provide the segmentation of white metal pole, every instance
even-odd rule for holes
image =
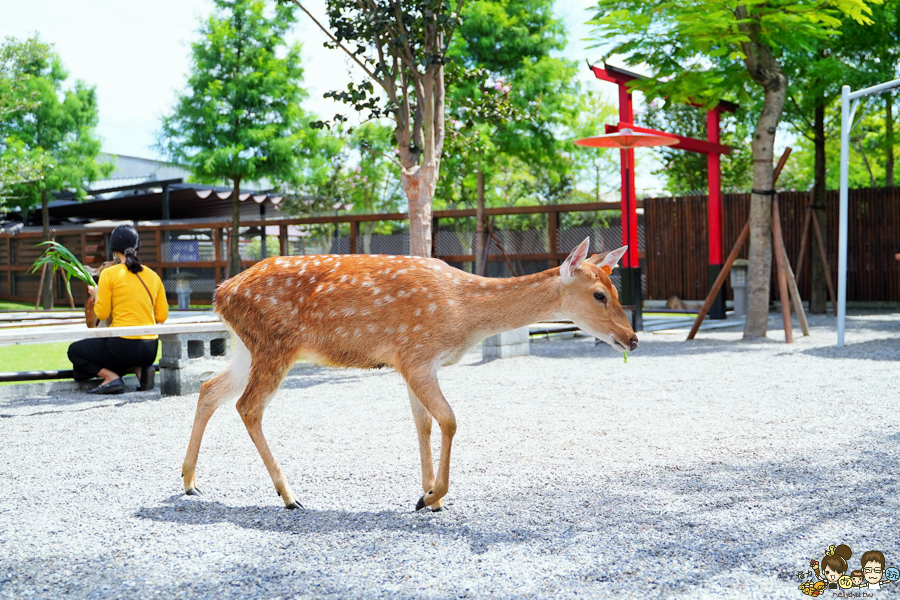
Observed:
[[[844,343],[846,308],[848,211],[848,181],[849,159],[850,107],[850,86],[842,85],[841,130],[840,181],[839,203],[839,227],[837,317],[837,346],[842,347]]]

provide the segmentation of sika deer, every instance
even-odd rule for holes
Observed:
[[[448,489],[451,445],[456,428],[455,414],[440,390],[437,378],[438,367],[457,362],[469,348],[488,336],[548,319],[569,318],[585,331],[620,350],[634,350],[639,343],[618,300],[618,293],[603,268],[616,266],[626,247],[586,259],[589,243],[588,238],[575,249],[561,267],[526,276],[506,279],[491,279],[472,275],[430,258],[360,255],[278,257],[267,259],[220,285],[214,297],[215,310],[233,334],[234,356],[229,368],[202,386],[183,470],[185,492],[197,495],[195,469],[204,428],[214,411],[222,404],[240,395],[236,406],[268,470],[277,491],[289,509],[301,508],[268,446],[260,426],[264,412],[291,366],[301,357],[326,365],[363,368],[393,366],[405,379],[419,439],[424,494],[415,507],[441,510]],[[438,421],[442,434],[439,470],[435,478],[430,441],[432,418]]]

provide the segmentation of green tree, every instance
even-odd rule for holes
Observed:
[[[278,4],[268,10],[264,0],[214,0],[215,9],[200,28],[201,40],[192,44],[193,63],[185,92],[179,96],[171,114],[163,119],[158,147],[175,161],[188,166],[199,180],[209,182],[228,180],[232,183],[233,218],[229,249],[229,277],[241,270],[239,247],[240,209],[239,193],[241,183],[267,181],[273,184],[296,184],[302,158],[314,155],[319,144],[315,132],[307,127],[308,118],[299,105],[306,95],[300,85],[302,74],[299,44],[285,47],[284,36],[295,20],[292,7]]]
[[[391,116],[395,124],[395,141],[399,154],[400,179],[408,200],[410,223],[410,248],[413,255],[430,256],[432,240],[432,206],[442,158],[445,135],[445,100],[444,65],[448,46],[458,23],[458,16],[463,0],[408,0],[374,0],[367,2],[356,0],[326,0],[329,28],[318,22],[299,0],[293,0],[329,38],[331,47],[340,48],[365,72],[367,79],[358,84],[351,81],[346,90],[331,92],[327,95],[350,104],[357,110],[368,110],[371,117]],[[340,122],[347,119],[342,115],[336,115],[334,121]]]
[[[460,25],[449,51],[448,82],[449,113],[458,134],[454,139],[457,152],[453,157],[448,153],[448,162],[456,162],[450,168],[463,177],[453,177],[443,185],[448,188],[459,182],[460,196],[469,195],[462,188],[474,180],[474,193],[478,215],[476,219],[476,268],[480,268],[484,247],[484,211],[486,189],[502,190],[504,186],[494,186],[491,179],[512,163],[536,172],[535,183],[554,198],[561,188],[572,189],[572,163],[563,155],[559,131],[574,118],[574,64],[559,57],[566,47],[566,33],[562,22],[552,14],[553,0],[470,0],[463,9]]]
[[[749,111],[741,106],[735,114],[722,112],[720,127],[720,143],[732,147],[731,153],[721,155],[721,182],[723,189],[734,189],[747,190],[751,187],[753,160],[749,145],[751,127],[747,118]],[[653,173],[665,180],[667,191],[675,196],[695,193],[706,193],[708,186],[708,163],[706,155],[667,147],[662,147],[655,150],[661,161],[663,167]],[[707,128],[706,111],[687,104],[664,103],[653,99],[638,116],[638,121],[646,127],[687,137],[707,139]]]
[[[33,75],[24,71],[25,67],[50,52],[50,47],[36,38],[20,41],[8,36],[0,46],[0,123],[16,114],[24,114],[39,107],[40,102],[33,90],[29,89],[28,85]],[[8,197],[9,186],[37,180],[46,164],[45,158],[40,148],[29,148],[19,139],[12,137],[0,137],[0,208],[8,200],[15,200]]]
[[[625,55],[627,64],[649,66],[654,72],[650,79],[634,84],[653,97],[668,97],[674,102],[694,101],[708,106],[730,95],[740,103],[748,103],[751,96],[763,97],[751,144],[754,162],[753,183],[754,192],[751,199],[748,285],[749,305],[744,331],[744,338],[764,337],[767,331],[771,259],[771,192],[773,188],[774,144],[786,97],[788,81],[781,64],[782,53],[808,48],[812,41],[826,38],[840,29],[843,18],[870,24],[871,4],[881,4],[880,0],[697,0],[689,3],[672,0],[652,0],[636,3],[619,0],[598,0],[596,17],[592,21],[597,37],[610,53]]]
[[[8,38],[4,48],[5,70],[18,78],[11,88],[18,90],[19,102],[0,123],[0,139],[2,143],[3,162],[8,165],[18,160],[20,167],[13,167],[18,182],[5,187],[25,215],[32,207],[41,206],[44,241],[51,239],[48,207],[53,191],[68,190],[78,199],[85,196],[85,184],[109,173],[112,168],[110,164],[99,165],[95,160],[102,144],[95,133],[98,116],[95,89],[79,80],[69,89],[63,89],[68,75],[59,56],[53,52],[51,47],[36,36],[21,43]],[[50,309],[53,303],[52,277],[45,277],[42,290],[43,308]]]
[[[572,145],[570,149],[579,180],[590,185],[590,193],[594,202],[600,202],[603,192],[619,189],[619,164],[612,152],[598,149]],[[616,107],[605,101],[601,95],[594,91],[585,91],[578,95],[575,107],[576,118],[571,128],[572,134],[570,141],[605,134],[605,124],[618,122],[618,112]]]

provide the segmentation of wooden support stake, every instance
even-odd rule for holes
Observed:
[[[812,200],[811,198],[806,207],[806,212],[805,214],[800,243],[800,250],[797,262],[796,278],[798,282],[801,277],[804,263],[806,250],[810,230],[812,207]]]
[[[36,302],[35,306],[35,310],[38,310],[41,302],[42,297],[42,293],[43,283],[45,279],[47,267],[47,264],[45,263],[42,268],[40,281],[38,289],[38,293]]]
[[[798,318],[799,323],[804,336],[810,336],[807,318],[802,303],[796,278],[795,278],[789,261],[787,256],[787,252],[785,247],[782,242],[781,250],[785,258],[786,269],[788,277],[788,287],[791,297],[791,301]]]
[[[820,256],[823,262],[825,277],[831,301],[834,314],[837,315],[836,309],[837,305],[835,291],[828,262],[826,258],[824,240],[818,219],[813,211],[812,216],[813,228],[817,239]]]
[[[749,218],[737,240],[722,269],[716,279],[697,317],[687,338],[687,341],[693,339],[725,280],[749,234],[749,227],[750,223]],[[777,181],[784,166],[788,158],[792,151],[792,147],[787,147],[784,151],[775,167],[773,177],[773,188]]]
[[[791,316],[791,305],[789,297],[785,259],[782,245],[783,241],[779,207],[777,197],[773,197],[772,202],[772,226],[773,244],[776,266],[776,272],[786,343],[793,343],[793,336]]]
[[[494,229],[492,221],[489,225],[488,229],[490,236],[495,242],[503,257],[506,263],[509,267],[514,277],[518,276],[515,268],[513,264],[506,253],[504,248],[502,244],[496,235]]]
[[[743,245],[747,240],[749,233],[749,220],[745,225],[733,247],[713,285],[701,309],[698,314],[687,338],[689,340],[693,339],[699,329],[700,325],[705,318],[726,278]]]

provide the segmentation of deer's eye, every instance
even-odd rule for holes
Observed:
[[[593,297],[598,301],[604,304],[604,306],[607,302],[607,295],[601,292],[594,292]]]

